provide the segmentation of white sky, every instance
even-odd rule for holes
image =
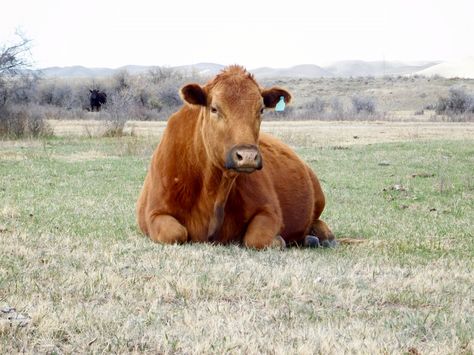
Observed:
[[[263,1],[256,0],[224,1],[197,0],[191,1],[167,0],[102,1],[98,0],[67,1],[63,0],[9,0],[0,5],[0,44],[12,39],[15,28],[20,28],[33,42],[32,52],[36,67],[82,65],[92,67],[117,67],[129,64],[170,66],[203,62],[226,64],[241,64],[249,68],[264,66],[279,67],[310,63],[319,65],[338,60],[354,59],[369,60],[454,60],[474,55],[474,0],[389,0],[326,0],[322,1],[302,0],[285,0]]]

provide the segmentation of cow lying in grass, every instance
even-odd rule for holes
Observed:
[[[326,224],[319,218],[325,206],[325,198],[316,175],[290,148],[272,136],[259,132],[264,109],[275,107],[282,97],[287,104],[292,96],[282,88],[263,89],[243,67],[230,66],[203,87],[197,84],[186,85],[181,90],[182,97],[186,104],[176,113],[170,117],[161,141],[154,154],[137,203],[137,216],[140,229],[154,241],[162,243],[206,242],[221,243],[241,243],[247,247],[260,249],[271,246],[282,247],[289,243],[310,246],[331,246],[335,243],[333,234]]]

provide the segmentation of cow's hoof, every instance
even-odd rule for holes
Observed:
[[[279,235],[277,235],[273,240],[271,246],[271,248],[282,249],[282,250],[286,248],[286,243],[284,239]]]
[[[304,239],[304,244],[303,242],[304,247],[311,248],[319,248],[321,245],[318,237],[311,235],[307,235]]]
[[[333,240],[324,240],[321,242],[321,246],[325,248],[335,248],[337,245],[337,243],[335,239],[331,239]]]

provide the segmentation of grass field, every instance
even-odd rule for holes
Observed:
[[[451,137],[447,128],[445,137],[424,137],[423,132],[387,143],[353,138],[352,144],[337,144],[337,140],[312,140],[283,128],[274,131],[293,146],[318,174],[329,202],[323,216],[338,237],[362,238],[368,241],[358,246],[340,246],[334,250],[300,249],[254,251],[235,246],[188,245],[168,246],[153,244],[139,233],[135,224],[134,205],[158,137],[87,138],[71,137],[0,142],[0,353],[81,353],[137,352],[152,353],[311,353],[332,354],[351,353],[474,354],[474,140],[472,135]]]

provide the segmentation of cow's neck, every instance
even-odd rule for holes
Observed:
[[[196,129],[195,144],[197,157],[203,166],[203,193],[206,194],[206,198],[210,198],[214,202],[211,201],[212,208],[207,235],[208,241],[217,241],[224,219],[224,212],[228,197],[238,174],[234,172],[227,172],[217,167],[209,160],[204,144],[203,138],[199,129]],[[203,119],[202,115],[199,119]],[[201,110],[201,115],[204,113]]]

